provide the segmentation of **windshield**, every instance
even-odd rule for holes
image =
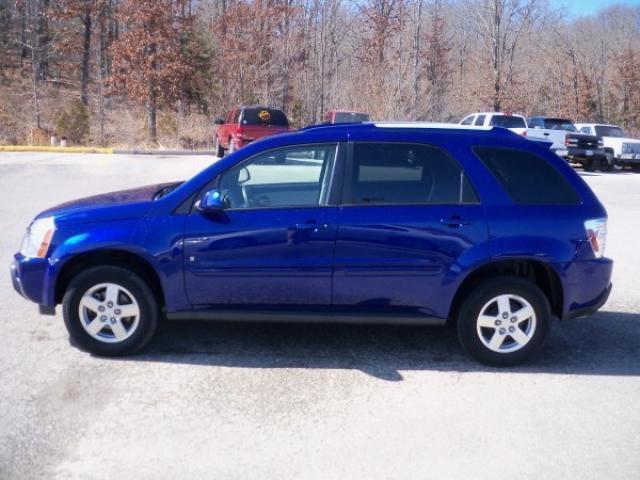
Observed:
[[[573,125],[571,121],[564,119],[549,118],[544,121],[546,129],[557,130],[564,130],[568,131],[577,132],[577,128]]]
[[[504,115],[495,115],[491,118],[490,125],[505,128],[526,128],[526,123],[524,118],[518,116]]]
[[[624,131],[620,127],[612,126],[595,126],[595,131],[598,136],[609,137],[614,137],[621,138],[625,137]]]
[[[369,115],[365,113],[351,112],[335,112],[335,118],[334,123],[347,123],[366,122],[370,119]]]
[[[243,110],[241,122],[244,125],[270,125],[288,127],[288,121],[286,115],[281,111],[277,109],[267,108],[246,108]]]

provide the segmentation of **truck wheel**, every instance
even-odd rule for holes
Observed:
[[[133,271],[117,266],[97,266],[83,271],[71,281],[63,299],[63,315],[66,327],[71,337],[79,347],[95,355],[108,356],[128,355],[137,352],[149,342],[156,330],[159,314],[159,306],[156,298],[146,282]]]
[[[520,277],[508,276],[498,276],[483,282],[472,291],[464,301],[457,315],[457,327],[459,340],[467,352],[482,363],[495,366],[506,366],[518,364],[529,358],[543,343],[550,329],[551,312],[547,298],[536,285]]]
[[[611,171],[613,163],[613,160],[608,157],[610,156],[604,156],[600,158],[600,163],[599,170],[603,172],[607,172]]]
[[[585,172],[591,172],[595,171],[596,165],[596,163],[593,158],[589,158],[582,161],[582,165]]]
[[[216,155],[219,159],[220,158],[224,157],[224,153],[225,153],[224,149],[220,143],[219,137],[217,136],[216,135],[216,140],[215,147]]]

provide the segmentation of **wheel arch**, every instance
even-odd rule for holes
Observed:
[[[553,314],[559,318],[563,318],[564,308],[564,295],[563,286],[559,275],[547,262],[525,258],[514,258],[494,261],[477,267],[466,276],[457,289],[450,306],[449,318],[454,319],[463,301],[473,288],[486,279],[501,275],[512,275],[529,280],[540,288],[548,300]]]
[[[126,250],[118,249],[101,249],[77,254],[66,261],[59,272],[56,278],[54,290],[54,298],[55,304],[61,303],[66,290],[72,279],[81,272],[91,267],[107,265],[114,266],[119,266],[133,271],[142,277],[146,281],[156,297],[160,306],[165,306],[165,301],[164,292],[160,278],[155,270],[148,260],[138,254]]]

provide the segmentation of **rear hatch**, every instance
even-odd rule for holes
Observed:
[[[243,138],[247,141],[252,141],[274,134],[289,131],[289,123],[285,114],[281,110],[270,108],[256,107],[244,108],[239,120],[242,131]]]

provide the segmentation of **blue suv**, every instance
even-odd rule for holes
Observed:
[[[429,124],[389,124],[318,126],[261,140],[219,161],[187,181],[101,195],[64,204],[40,213],[29,227],[12,266],[13,285],[20,294],[40,305],[41,313],[55,314],[55,306],[61,303],[66,326],[75,344],[97,355],[128,355],[141,349],[151,339],[160,319],[356,322],[400,324],[455,324],[461,345],[477,360],[491,365],[510,365],[524,360],[540,347],[548,333],[552,318],[566,319],[590,314],[604,304],[611,289],[612,260],[603,257],[606,235],[606,211],[585,182],[561,159],[541,145],[503,129]]]

